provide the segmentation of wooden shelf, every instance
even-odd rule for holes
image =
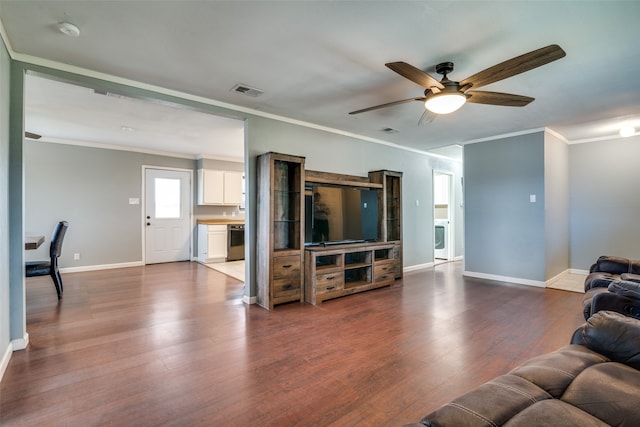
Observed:
[[[365,243],[349,244],[325,247],[309,247],[305,249],[305,301],[315,305],[326,300],[391,285],[395,281],[393,256],[395,243],[377,243]],[[329,265],[324,264],[331,257],[335,257],[335,262]]]
[[[384,170],[369,173],[369,177],[372,182],[380,183],[383,187],[378,203],[379,207],[379,236],[386,242],[394,242],[395,244],[393,255],[395,262],[395,278],[402,278],[402,225],[401,221],[402,215],[402,173]]]
[[[304,192],[304,158],[276,153],[267,153],[258,157],[257,171],[258,183],[257,250],[257,303],[265,308],[272,309],[278,304],[295,301],[303,301],[303,295],[304,202],[301,196]]]

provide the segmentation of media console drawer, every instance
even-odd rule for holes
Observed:
[[[273,275],[274,279],[281,278],[299,277],[301,270],[301,261],[300,256],[296,255],[292,255],[288,256],[273,256]]]
[[[300,282],[296,276],[296,278],[274,279],[273,284],[273,298],[276,304],[282,301],[288,301],[292,298],[299,298],[301,294],[301,286]]]
[[[342,289],[344,284],[344,274],[342,270],[317,274],[316,279],[316,291],[319,292],[321,291],[324,292],[335,290]]]
[[[386,261],[382,263],[377,263],[374,268],[374,281],[378,282],[381,281],[391,280],[395,279],[395,265],[393,261]]]

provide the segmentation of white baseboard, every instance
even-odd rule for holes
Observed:
[[[433,268],[435,264],[432,262],[428,263],[426,263],[405,267],[403,269],[403,273],[405,273],[422,270],[426,269]]]
[[[23,338],[17,339],[10,341],[0,361],[0,381],[1,381],[5,372],[13,352],[18,350],[22,350],[26,348],[29,342],[29,337],[28,333],[25,333]]]
[[[524,285],[538,287],[546,288],[546,283],[542,281],[538,281],[527,279],[495,275],[476,272],[463,271],[463,276],[465,276],[483,279],[493,280],[506,282]]]
[[[569,270],[565,270],[557,275],[545,281],[545,287],[549,287],[551,285],[555,282],[562,278],[562,276],[563,276],[569,273]]]
[[[2,357],[2,359],[0,359],[0,381],[2,380],[4,373],[5,372],[12,354],[12,347],[11,343],[9,343]]]
[[[583,275],[585,276],[589,274],[589,270],[574,269],[570,269],[567,271],[571,274],[576,274]]]
[[[257,297],[255,296],[249,297],[251,296],[244,295],[242,299],[244,304],[256,304],[257,302]]]
[[[88,266],[72,267],[60,268],[60,273],[67,273],[82,272],[102,270],[122,268],[142,266],[145,264],[141,261],[137,261],[135,262],[120,263],[114,264],[92,265]]]
[[[25,333],[23,337],[24,338],[15,339],[11,341],[11,343],[12,351],[16,351],[25,349],[28,346],[29,342],[29,337],[28,333]]]

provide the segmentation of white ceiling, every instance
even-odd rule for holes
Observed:
[[[60,1],[0,0],[0,18],[15,58],[26,61],[41,58],[268,113],[423,150],[459,144],[498,135],[548,127],[572,142],[614,136],[623,122],[640,126],[640,2],[634,1],[468,1]],[[421,95],[423,89],[386,68],[386,62],[405,61],[434,75],[434,65],[447,60],[456,64],[451,80],[461,80],[496,63],[550,44],[559,44],[568,56],[532,71],[486,86],[486,90],[532,96],[537,100],[522,108],[468,104],[449,116],[440,116],[426,126],[417,125],[424,107],[416,102],[351,116],[347,112],[383,103]],[[159,150],[173,150],[187,143],[183,138],[168,142],[166,124],[182,127],[190,144],[215,127],[211,116],[189,119],[183,111],[172,109],[176,117],[158,107],[130,108],[124,118],[105,119],[124,107],[125,99],[103,99],[81,107],[69,105],[56,111],[39,110],[42,127],[37,132],[47,136],[57,123],[64,122],[56,131],[55,138],[102,139],[102,122],[117,130],[104,134],[105,142],[137,144],[140,140],[169,143]],[[230,91],[238,82],[264,90],[264,95],[253,98]],[[70,21],[81,29],[81,37],[73,38],[57,32],[56,23]],[[148,138],[140,132],[117,132],[122,125],[137,129],[162,129]],[[43,87],[40,100],[45,106],[50,95],[57,106],[66,95],[52,94]],[[201,155],[216,144],[203,140],[194,153]],[[77,119],[80,108],[87,126],[69,125]],[[389,126],[400,132],[387,135],[380,130]],[[90,118],[94,107],[100,120]],[[64,136],[63,129],[76,133]]]
[[[27,73],[25,88],[25,130],[44,136],[43,141],[54,142],[69,142],[81,144],[117,147],[123,146],[153,152],[186,155],[190,157],[200,156],[235,161],[243,161],[244,145],[244,122],[175,106],[117,95],[34,75]]]

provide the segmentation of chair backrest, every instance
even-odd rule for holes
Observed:
[[[51,240],[50,251],[50,257],[53,259],[57,258],[61,255],[61,251],[62,245],[66,231],[68,227],[68,221],[60,221],[56,226],[53,232]]]

